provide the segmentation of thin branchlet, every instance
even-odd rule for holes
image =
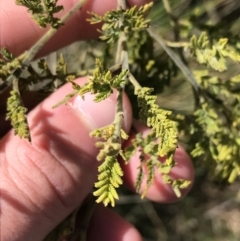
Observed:
[[[0,93],[1,93],[6,90],[6,89],[12,82],[15,78],[19,78],[24,70],[29,66],[31,62],[37,54],[42,48],[56,32],[57,32],[58,28],[51,27],[43,37],[38,40],[36,44],[35,44],[27,51],[17,58],[16,58],[12,61],[16,61],[20,64],[14,64],[14,68],[12,69],[11,70],[11,74],[7,77],[3,87],[0,88],[1,92]],[[79,2],[67,13],[59,20],[59,26],[64,24],[66,22],[80,9],[81,9],[84,4],[87,0],[79,0]]]
[[[16,4],[22,6],[26,7],[31,14],[33,18],[41,27],[45,28],[49,23],[53,29],[54,28],[58,29],[62,24],[60,19],[56,17],[53,15],[63,10],[63,6],[61,5],[57,5],[58,0],[53,0],[49,1],[43,0],[16,0]]]

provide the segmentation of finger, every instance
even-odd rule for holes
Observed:
[[[190,158],[184,149],[180,145],[176,150],[174,157],[174,159],[177,163],[175,167],[172,168],[170,175],[173,179],[177,179],[182,178],[193,182],[194,178],[194,169]],[[165,184],[160,174],[155,170],[155,178],[153,183],[148,190],[146,197],[154,201],[161,202],[168,202],[166,203],[173,202],[179,200],[170,185]],[[128,165],[122,165],[124,172],[124,179],[125,185],[129,188],[133,190],[136,182],[140,163],[139,157],[140,153],[138,151],[131,159]],[[134,127],[141,133],[145,136],[149,132],[149,128],[135,120],[134,121]],[[187,188],[181,190],[181,197],[185,196],[190,189],[191,185]],[[135,134],[132,134],[125,144],[125,146],[131,145],[131,139],[135,138]],[[143,183],[141,187],[141,192],[145,191],[146,183],[146,178],[144,178]]]
[[[0,47],[7,47],[16,57],[28,49],[46,32],[46,29],[39,27],[31,18],[25,7],[17,6],[16,7],[15,0],[4,0],[0,10],[1,24]],[[76,13],[54,36],[41,51],[41,55],[45,55],[50,52],[58,49],[77,40],[97,37],[96,25],[92,25],[85,20],[90,17],[87,12],[88,11],[94,12],[101,15],[108,11],[116,8],[117,4],[117,0],[88,0],[81,10]],[[66,13],[79,1],[77,0],[59,0],[58,5],[64,5],[64,12],[59,13],[58,17],[62,17]],[[129,0],[130,5],[141,5],[150,0]]]
[[[113,211],[107,208],[98,205],[96,210],[91,220],[87,235],[87,240],[92,241],[107,241],[111,240],[118,241],[141,241],[142,239],[139,233],[134,227],[121,217],[118,215]]]
[[[89,137],[89,132],[94,129],[108,124],[113,121],[115,110],[115,94],[106,100],[97,104],[92,101],[93,97],[89,95],[86,96],[85,101],[78,97],[71,101],[71,105],[63,106],[53,110],[51,107],[55,104],[71,91],[71,85],[66,85],[58,90],[39,105],[29,114],[29,121],[32,137],[32,144],[15,136],[11,130],[0,142],[1,184],[1,239],[7,241],[23,240],[36,241],[41,240],[62,220],[79,205],[91,190],[97,175],[97,166],[96,155],[98,151],[94,146],[94,140]],[[124,123],[124,130],[129,131],[131,123],[131,107],[129,102],[125,95],[123,102],[125,114]],[[84,83],[82,78],[79,83]]]

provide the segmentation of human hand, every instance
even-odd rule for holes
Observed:
[[[93,102],[91,96],[86,96],[85,101],[78,97],[71,101],[72,106],[62,106],[54,110],[50,108],[71,91],[71,85],[65,85],[33,109],[28,116],[32,139],[32,144],[15,136],[11,129],[0,142],[1,184],[1,241],[34,241],[43,240],[46,235],[78,206],[80,205],[92,190],[93,184],[96,180],[98,164],[96,158],[98,151],[94,146],[94,139],[89,137],[89,132],[96,128],[104,126],[112,122],[114,115],[116,103],[114,93],[109,99],[97,104]],[[30,47],[45,33],[46,29],[40,29],[30,18],[25,8],[16,6],[13,0],[5,0],[1,7],[1,36],[0,47],[6,47],[17,56]],[[116,1],[108,0],[103,1],[89,0],[80,13],[75,16],[64,26],[58,32],[43,49],[40,54],[43,55],[72,42],[79,39],[96,37],[97,34],[94,27],[85,22],[86,11],[92,11],[99,14],[116,7]],[[142,239],[135,228],[108,208],[97,205],[92,218],[88,232],[88,240],[132,240],[137,241]],[[170,187],[163,183],[159,175],[148,191],[147,198],[159,202],[172,202],[176,200],[175,195]],[[174,157],[179,164],[172,170],[171,175],[175,178],[193,179],[193,169],[190,159],[183,149],[178,148]],[[135,156],[128,166],[123,166],[125,174],[124,178],[126,186],[133,190],[137,170],[138,160]],[[123,125],[126,132],[129,132],[132,122],[132,114],[130,102],[125,94],[124,99],[124,106],[125,116]],[[66,12],[78,1],[60,0],[58,4],[63,4]],[[142,132],[146,132],[147,128],[135,122],[136,128]],[[133,4],[144,4],[145,0],[128,0]],[[4,132],[8,132],[7,128],[1,119],[0,129]],[[84,82],[85,78],[77,80],[80,84]],[[184,190],[184,195],[188,190]]]

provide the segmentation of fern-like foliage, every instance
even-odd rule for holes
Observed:
[[[120,115],[119,118],[116,118],[114,123],[102,128],[97,129],[90,133],[90,136],[104,140],[96,142],[96,147],[100,148],[100,151],[97,157],[98,160],[104,162],[99,166],[98,171],[99,171],[98,180],[95,184],[95,186],[97,189],[93,194],[98,197],[96,202],[103,202],[106,207],[110,203],[113,207],[115,204],[115,200],[119,198],[116,190],[123,182],[122,180],[123,172],[117,158],[119,154],[122,155],[121,137],[127,140],[128,136],[121,128],[120,133],[117,123],[121,122]]]
[[[91,78],[89,76],[89,81],[84,85],[82,87],[70,80],[75,91],[73,94],[78,94],[84,98],[84,95],[89,92],[96,95],[94,101],[97,102],[101,101],[109,97],[113,93],[113,89],[117,89],[119,97],[114,122],[107,126],[97,129],[90,133],[90,136],[99,139],[96,143],[96,148],[97,146],[100,150],[96,160],[104,162],[98,168],[99,173],[98,177],[98,181],[94,186],[98,189],[93,194],[98,197],[97,202],[103,202],[105,206],[110,203],[113,207],[115,204],[115,200],[119,198],[116,190],[122,183],[122,178],[123,172],[118,162],[117,157],[123,153],[122,149],[121,138],[127,139],[128,135],[122,130],[121,125],[123,115],[121,99],[121,92],[125,85],[128,70],[123,70],[120,74],[113,76],[110,70],[106,70],[100,60],[96,58],[96,67]],[[72,96],[71,92],[64,100],[68,102],[68,97]]]
[[[217,43],[211,44],[209,37],[208,37],[206,32],[202,32],[198,39],[196,35],[193,35],[191,39],[190,38],[190,43],[189,47],[193,56],[196,57],[197,61],[201,64],[204,64],[216,70],[221,72],[227,69],[226,60],[226,56],[234,61],[236,61],[240,62],[240,54],[239,54],[231,48],[232,47],[227,44],[229,39],[225,38],[220,38]]]
[[[8,51],[9,50],[5,48],[1,48],[0,51],[0,53],[3,59],[1,59],[1,63],[0,61],[1,65],[2,65],[7,62],[12,61],[15,57],[12,53]]]
[[[36,96],[36,98],[42,99],[54,91],[62,85],[68,81],[71,81],[76,78],[76,76],[68,73],[66,63],[62,55],[60,55],[56,66],[56,73],[52,73],[49,66],[45,59],[41,59],[37,61],[37,68],[31,65],[27,66],[22,65],[21,58],[17,58],[5,48],[0,48],[0,92],[4,92],[9,86],[8,78],[11,77],[13,80],[13,90],[10,94],[7,104],[7,115],[6,119],[11,121],[12,126],[16,134],[23,138],[30,140],[30,134],[28,125],[26,117],[27,109],[24,105],[21,99],[21,95],[26,90],[36,89],[40,87],[34,87],[37,86],[41,86],[41,88]],[[67,100],[73,97],[75,94],[74,92]]]
[[[14,129],[14,133],[20,137],[28,140],[31,141],[29,128],[26,116],[27,108],[24,107],[22,103],[21,97],[18,91],[14,90],[13,89],[10,93],[10,96],[7,101],[7,113],[6,118],[7,120],[11,120],[11,125],[12,125]]]
[[[96,67],[93,73],[93,77],[89,77],[89,81],[85,84],[82,86],[80,86],[73,81],[69,80],[72,84],[73,89],[83,98],[86,93],[88,93],[95,94],[95,98],[94,100],[95,102],[99,102],[107,98],[113,93],[113,89],[119,90],[123,88],[125,85],[126,81],[125,77],[127,76],[128,70],[124,70],[119,74],[115,76],[113,76],[110,70],[106,70],[103,65],[99,59],[96,59]],[[65,103],[65,101],[64,101],[60,103]],[[68,101],[68,98],[65,100]]]
[[[158,154],[162,157],[167,156],[167,161],[172,162],[173,160],[173,154],[177,146],[177,123],[169,119],[170,114],[171,116],[171,111],[164,110],[159,108],[159,107],[156,103],[156,96],[151,94],[153,89],[145,87],[137,90],[136,93],[138,99],[138,103],[140,108],[140,119],[147,124],[147,126],[151,128],[153,133],[155,133],[155,138],[160,138],[158,148]]]
[[[80,95],[84,100],[84,94],[89,93],[95,95],[94,102],[99,102],[109,97],[115,90],[120,97],[124,89],[130,96],[134,111],[151,130],[150,134],[145,137],[137,134],[131,146],[123,152],[121,140],[128,137],[121,127],[121,122],[123,118],[122,99],[118,97],[114,121],[109,125],[93,131],[90,136],[98,139],[96,146],[100,149],[97,158],[101,162],[95,194],[98,202],[114,205],[117,198],[117,189],[122,183],[122,171],[117,161],[119,154],[128,162],[132,155],[139,149],[140,155],[139,171],[136,183],[136,190],[144,196],[156,176],[159,172],[164,181],[171,185],[177,196],[180,196],[180,189],[189,186],[189,180],[172,180],[170,173],[176,163],[173,157],[177,146],[177,123],[173,119],[177,120],[181,131],[190,141],[192,157],[200,157],[206,165],[211,166],[215,174],[231,182],[240,175],[239,152],[240,141],[239,137],[240,123],[240,116],[239,75],[223,80],[215,71],[213,76],[211,69],[221,72],[227,69],[230,63],[238,63],[240,59],[234,40],[228,38],[217,37],[207,30],[198,37],[194,35],[194,26],[190,24],[184,28],[179,21],[179,37],[189,38],[189,42],[170,42],[161,37],[153,27],[148,28],[150,23],[146,16],[152,7],[152,3],[139,7],[135,7],[124,9],[119,6],[117,10],[107,12],[103,17],[91,12],[89,20],[92,24],[103,23],[100,38],[105,41],[100,43],[104,48],[104,52],[99,55],[99,49],[93,49],[91,45],[91,60],[97,59],[93,70],[93,62],[89,63],[87,69],[83,69],[70,73],[63,55],[59,56],[56,68],[53,72],[45,59],[40,59],[35,67],[30,63],[39,49],[36,46],[17,58],[5,49],[1,49],[0,68],[0,92],[5,91],[6,87],[15,86],[8,100],[8,110],[7,119],[11,120],[15,133],[30,140],[30,136],[26,118],[26,109],[22,104],[20,96],[24,91],[33,89],[36,85],[41,87],[40,94],[49,94],[66,82],[71,82],[73,91],[54,107],[65,104],[76,95]],[[179,115],[173,111],[160,107],[156,104],[157,96],[153,95],[153,91],[163,90],[165,84],[182,76],[181,71],[195,89],[196,109],[188,115]],[[67,17],[60,20],[54,17],[55,13],[62,11],[62,6],[57,6],[57,0],[52,1],[40,0],[16,0],[19,5],[25,6],[42,27],[51,24],[50,35],[41,43],[45,43]],[[82,73],[92,73],[85,85],[80,86],[74,81]],[[180,51],[180,57],[170,48],[174,46],[189,48],[192,56]],[[200,69],[190,70],[192,57],[196,58],[199,64]],[[146,179],[146,188],[141,191],[142,183]],[[85,66],[86,58],[84,57],[80,66]],[[79,9],[86,1],[79,1]],[[159,47],[154,45],[159,42]],[[110,66],[109,70],[104,66]],[[133,82],[131,76],[136,79]]]
[[[61,25],[60,20],[53,15],[63,10],[63,6],[57,5],[58,0],[16,0],[16,4],[19,5],[26,7],[31,14],[32,14],[33,18],[40,26],[45,28],[48,24],[50,24],[52,28],[59,28],[62,24]]]
[[[97,198],[96,202],[98,203],[102,202],[106,207],[109,203],[113,206],[115,206],[115,200],[120,198],[119,197],[116,190],[123,182],[121,177],[123,176],[123,172],[118,161],[116,157],[111,156],[107,156],[102,164],[100,165],[98,169],[99,173],[98,178],[98,182],[95,183],[95,187],[98,189],[92,193],[99,198]]]
[[[156,166],[160,169],[158,157],[167,157],[164,165],[168,165],[168,173],[163,178],[165,182],[171,184],[178,197],[180,194],[180,188],[190,185],[187,180],[181,182],[172,180],[169,175],[166,176],[175,165],[173,158],[174,153],[177,146],[177,126],[175,122],[169,119],[171,112],[162,109],[155,103],[157,97],[150,93],[154,90],[150,88],[137,88],[138,84],[133,84],[138,100],[138,105],[140,108],[140,119],[148,125],[152,129],[151,138],[147,138],[148,147],[154,145],[155,141],[158,139],[154,154],[156,160],[149,158],[146,162],[142,159],[139,171],[138,179],[136,187],[139,192],[143,175],[143,166],[147,169],[148,174],[147,179],[147,187],[143,195],[143,197],[154,180],[155,174],[154,170]],[[120,137],[127,139],[121,130],[121,126],[114,121],[111,125],[96,130],[90,135],[100,139],[104,139],[104,141],[99,141],[95,144],[100,150],[97,159],[104,162],[99,168],[99,179],[96,185],[97,191],[93,193],[99,197],[98,202],[102,201],[106,205],[109,203],[114,204],[113,200],[117,198],[115,192],[110,195],[109,189],[111,186],[112,193],[120,183],[120,176],[116,186],[112,183],[111,165],[117,162],[117,156],[122,155],[126,160],[126,156],[121,149]],[[145,20],[144,14],[151,8],[152,3],[139,8],[134,7],[126,10],[120,8],[107,13],[102,17],[90,12],[91,18],[89,21],[93,24],[103,22],[102,33],[101,39],[109,43],[113,43],[120,39],[123,35],[128,39],[137,39],[136,34],[148,27],[149,20]],[[85,93],[90,93],[95,95],[95,102],[101,101],[109,97],[115,89],[120,92],[127,85],[127,81],[130,75],[127,64],[123,70],[118,74],[114,76],[110,70],[106,70],[100,60],[96,58],[96,67],[93,72],[93,76],[89,77],[89,81],[84,85],[80,86],[74,82],[70,81],[75,92],[84,98]],[[67,101],[73,95],[69,94],[61,103]],[[119,120],[120,114],[117,110],[115,118]],[[137,148],[141,146],[141,142],[138,142],[139,146],[135,146],[133,150]],[[142,138],[142,145],[147,145]],[[151,62],[147,69],[151,68]]]
[[[147,126],[151,128],[151,133],[144,139],[139,133],[133,141],[133,147],[128,148],[125,154],[125,159],[129,159],[139,147],[141,152],[140,157],[140,161],[139,172],[136,183],[136,190],[140,193],[141,185],[143,180],[144,174],[143,168],[146,168],[147,176],[146,187],[142,194],[143,198],[146,194],[148,189],[153,182],[155,175],[155,168],[161,174],[164,182],[171,185],[177,197],[181,196],[180,190],[189,186],[191,182],[183,179],[173,180],[170,175],[170,171],[176,164],[176,163],[173,157],[175,151],[177,147],[177,136],[178,132],[177,127],[177,123],[169,118],[171,114],[171,111],[167,111],[159,108],[159,107],[156,103],[156,96],[151,94],[153,89],[144,87],[136,90],[136,94],[138,99],[138,104],[140,108],[140,120],[147,124]],[[167,159],[162,163],[159,159],[161,156]]]
[[[146,19],[144,15],[150,10],[153,4],[154,3],[149,3],[139,8],[139,9],[135,6],[127,10],[123,9],[114,10],[107,12],[104,16],[100,16],[96,14],[91,12],[89,13],[91,17],[91,18],[87,20],[92,24],[96,24],[102,22],[104,23],[102,27],[101,34],[102,34],[101,39],[107,41],[108,43],[115,42],[120,36],[120,32],[124,32],[126,36],[130,37],[135,33],[145,29],[148,27],[150,20]]]
[[[159,148],[160,140],[156,138],[156,134],[153,130],[145,138],[139,132],[136,136],[132,141],[132,146],[128,147],[125,151],[123,156],[127,163],[132,156],[138,151],[139,152],[140,164],[138,168],[139,170],[135,186],[137,192],[142,193],[141,197],[144,198],[149,188],[152,184],[158,172],[162,177],[163,181],[167,184],[171,185],[177,197],[181,196],[180,190],[188,187],[191,182],[187,180],[181,179],[174,180],[170,175],[171,170],[176,164],[171,155],[166,161],[161,161],[161,159],[158,152]],[[146,183],[144,191],[141,189],[144,179],[146,176]]]
[[[21,63],[18,58],[15,58],[15,56],[5,48],[1,48],[0,51],[0,79],[1,77],[4,81],[5,80],[7,76],[17,69],[21,68]]]
[[[208,71],[195,71],[195,75],[202,89],[207,92],[205,96],[200,97],[200,104],[198,109],[193,114],[192,122],[189,127],[190,135],[193,136],[198,136],[198,141],[192,140],[196,143],[191,153],[193,157],[200,157],[208,165],[209,161],[217,163],[214,169],[213,167],[214,176],[222,179],[226,179],[230,182],[233,182],[240,174],[240,164],[239,160],[240,150],[240,140],[239,136],[240,126],[240,95],[238,91],[236,91],[240,83],[240,79],[236,76],[230,79],[224,80],[216,76],[211,76]]]
[[[202,104],[202,108],[196,111],[194,115],[196,119],[190,126],[191,134],[193,135],[197,135],[200,137],[198,143],[196,143],[194,148],[191,153],[193,157],[199,157],[207,164],[210,160],[215,161],[217,165],[213,171],[214,172],[214,176],[222,179],[227,179],[231,184],[240,174],[240,164],[239,160],[240,150],[239,125],[239,120],[234,121],[233,126],[229,126],[228,121],[224,115],[224,111],[221,107],[218,111],[215,105],[213,102],[206,102]],[[199,134],[204,130],[206,132],[203,134]]]

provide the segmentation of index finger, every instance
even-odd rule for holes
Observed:
[[[2,4],[0,10],[1,23],[0,36],[0,47],[5,47],[12,52],[16,57],[32,46],[37,40],[43,36],[47,29],[41,28],[32,20],[30,15],[25,7],[16,6],[15,0],[1,0]],[[40,55],[45,55],[75,41],[82,39],[87,39],[97,37],[98,34],[96,30],[96,26],[91,24],[86,21],[88,17],[88,11],[94,12],[101,15],[110,10],[117,8],[117,0],[88,0],[80,11],[79,11],[63,26],[59,30],[41,51]],[[79,1],[77,0],[59,0],[58,5],[64,5],[64,12],[59,13],[58,17],[62,17],[66,13]],[[141,5],[151,1],[149,0],[128,0],[129,5]]]

